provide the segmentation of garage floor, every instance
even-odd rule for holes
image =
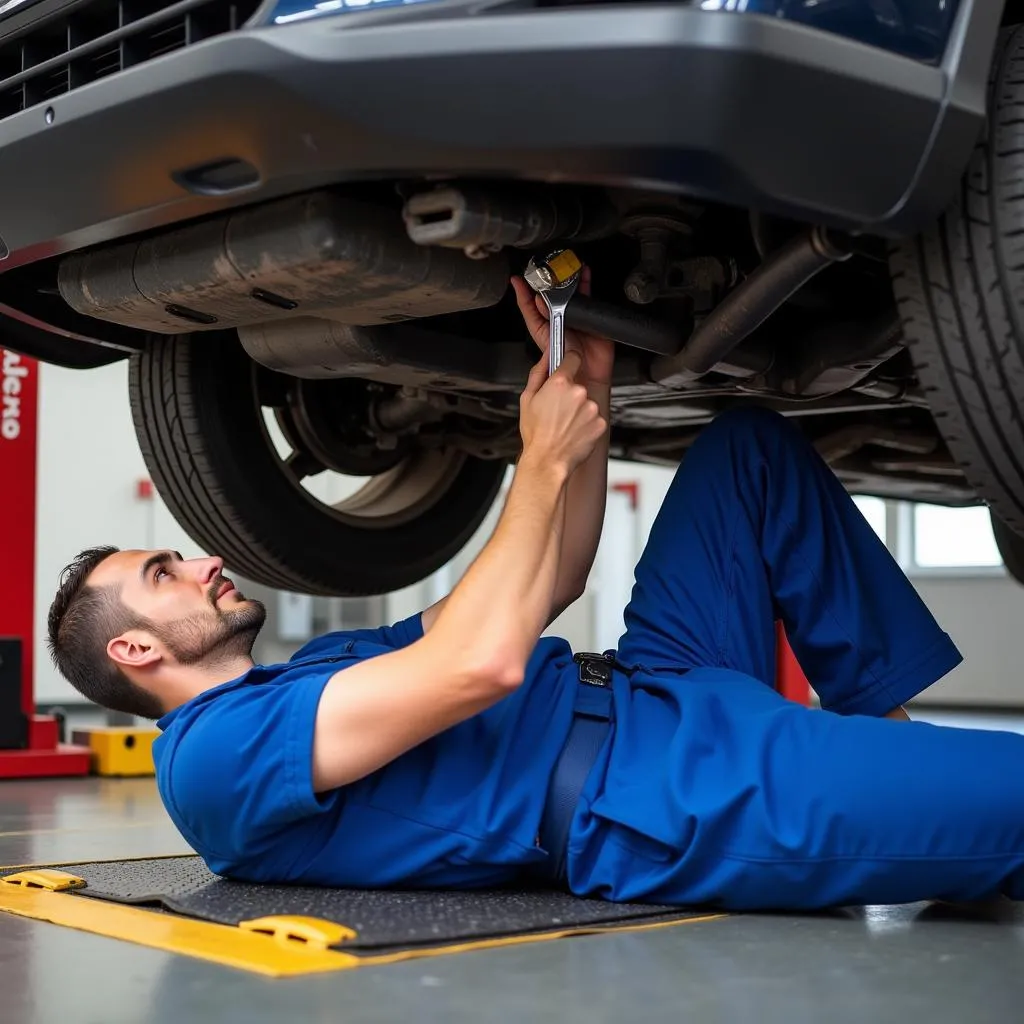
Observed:
[[[272,980],[43,923],[0,915],[0,1020],[5,1024],[90,1024],[210,1022],[427,1022],[630,1022],[691,1020],[707,1024],[864,1024],[928,1020],[929,1024],[1016,1022],[1024,1016],[1024,912],[968,915],[919,907],[843,911],[828,915],[737,917],[648,932],[566,940],[291,980]],[[187,851],[163,812],[152,780],[0,782],[0,865],[169,854]]]

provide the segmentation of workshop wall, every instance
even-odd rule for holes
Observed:
[[[109,543],[122,548],[164,546],[192,555],[200,553],[155,494],[149,500],[138,497],[138,483],[148,477],[134,433],[128,401],[127,366],[126,362],[88,371],[73,371],[43,364],[40,369],[39,444],[37,495],[38,499],[36,557],[35,639],[36,697],[38,704],[80,700],[76,692],[56,672],[46,650],[46,616],[62,568],[83,548]]]
[[[932,687],[916,703],[920,706],[947,706],[959,708],[1019,708],[1024,706],[1024,683],[1020,668],[1024,655],[1021,626],[1024,621],[1024,588],[997,568],[981,568],[973,576],[970,570],[916,572],[913,566],[905,566],[910,579],[943,628],[949,632],[965,657],[962,665]],[[631,523],[623,518],[621,506],[615,526],[607,522],[594,572],[584,597],[553,623],[548,633],[567,638],[576,650],[601,650],[614,645],[622,630],[621,612],[628,600],[632,583],[632,567],[643,548],[674,474],[670,468],[612,461],[609,473],[609,516],[617,499],[635,499]],[[475,538],[443,575],[440,586],[437,579],[389,596],[388,612],[394,619],[412,613],[431,601],[431,590],[441,592],[456,579],[489,536],[498,513],[499,502]],[[893,555],[906,564],[897,536],[887,537]],[[907,517],[889,515],[893,525]],[[602,604],[615,613],[601,615]]]
[[[1008,576],[993,577],[949,576],[913,578],[915,587],[938,621],[950,634],[964,656],[963,664],[928,690],[919,703],[960,707],[1021,708],[1024,704],[1024,639],[1024,588]]]
[[[149,478],[136,442],[127,399],[127,366],[121,364],[81,373],[50,366],[41,367],[35,660],[37,702],[46,705],[78,701],[78,695],[54,672],[45,647],[45,617],[60,570],[81,548],[105,542],[127,547],[171,546],[188,555],[202,554],[173,519],[158,495],[141,497],[137,485]],[[960,706],[1024,706],[1024,684],[1020,680],[1024,589],[996,570],[978,577],[967,574],[912,576],[915,586],[965,654],[965,664],[929,691],[925,701]],[[613,462],[610,471],[609,522],[587,594],[551,627],[550,633],[565,636],[576,649],[600,649],[613,645],[621,630],[621,611],[629,597],[633,564],[647,538],[673,474],[668,468]],[[302,633],[377,624],[414,613],[449,591],[490,535],[500,509],[500,500],[465,550],[449,566],[421,584],[370,602],[299,599],[242,581],[245,590],[268,604],[268,621],[255,652],[261,660],[274,661],[288,657],[303,641]]]

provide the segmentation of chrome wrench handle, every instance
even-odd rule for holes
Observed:
[[[564,312],[578,285],[578,278],[575,278],[563,286],[554,288],[541,292],[549,311],[549,375],[554,374],[564,359]]]

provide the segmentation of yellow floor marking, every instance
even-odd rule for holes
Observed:
[[[646,931],[721,919],[728,915],[714,914],[671,921],[643,922],[631,925],[609,924],[465,942],[439,947],[410,949],[393,953],[361,956],[309,946],[298,942],[285,944],[275,938],[243,929],[86,897],[0,884],[0,912],[42,921],[273,977],[289,977],[395,963],[414,959],[548,941],[554,939],[609,933]]]
[[[67,894],[25,889],[18,886],[0,885],[0,912],[47,922],[254,972],[273,977],[283,977],[343,969],[354,965],[351,955],[299,946],[293,950],[268,937],[235,928],[82,897],[72,899]]]
[[[726,918],[727,914],[710,914],[702,916],[685,918],[676,920],[640,923],[632,925],[611,924],[584,926],[578,928],[552,932],[546,932],[500,938],[470,941],[446,947],[436,947],[426,950],[406,950],[394,953],[355,958],[359,962],[354,966],[391,964],[427,956],[434,956],[465,952],[567,938],[616,933],[627,933],[658,930],[683,925],[706,922]]]

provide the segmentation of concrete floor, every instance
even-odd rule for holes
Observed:
[[[927,1019],[930,1024],[1002,1024],[1024,1020],[1024,913],[973,913],[916,907],[845,911],[827,915],[738,917],[651,932],[574,939],[292,980],[273,980],[42,923],[0,915],[0,1024],[179,1024],[183,1021],[252,1024],[296,1022],[443,1022],[449,1024],[500,1022],[615,1024],[687,1020],[710,1024],[898,1024]],[[164,814],[151,780],[0,782],[0,865],[179,853],[188,850]]]

